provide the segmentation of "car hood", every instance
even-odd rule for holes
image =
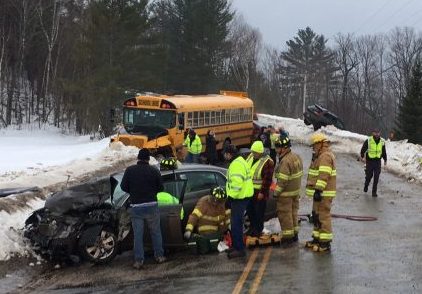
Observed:
[[[78,185],[62,191],[54,193],[46,200],[45,207],[46,209],[55,214],[63,214],[71,210],[75,210],[82,211],[88,208],[98,206],[104,203],[108,199],[110,198],[110,182],[108,178],[94,182]]]

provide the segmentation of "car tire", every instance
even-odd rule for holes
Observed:
[[[315,124],[313,125],[314,131],[315,131],[319,130],[321,127],[321,125],[319,124]]]
[[[95,239],[94,244],[92,244],[92,238],[85,237],[81,237],[79,241],[79,251],[82,257],[86,260],[93,263],[100,264],[104,264],[109,262],[114,259],[118,251],[118,242],[117,238],[111,229],[105,227],[101,229],[99,235]]]
[[[310,125],[311,123],[306,117],[304,120],[305,125]]]

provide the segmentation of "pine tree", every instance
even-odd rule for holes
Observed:
[[[280,67],[280,72],[283,86],[295,88],[295,92],[292,110],[296,109],[298,102],[303,96],[303,91],[305,83],[307,87],[307,102],[318,102],[323,99],[328,95],[327,90],[328,85],[332,78],[332,75],[336,69],[333,65],[334,54],[326,47],[327,39],[322,35],[317,35],[311,28],[307,28],[299,30],[297,35],[293,39],[286,42],[287,46],[287,50],[281,53],[281,59],[285,62]]]
[[[422,70],[421,61],[419,60],[414,64],[407,94],[400,105],[397,123],[397,133],[399,138],[404,139],[408,139],[409,142],[417,144],[422,144]]]
[[[221,72],[227,46],[227,36],[229,32],[229,24],[233,18],[233,14],[228,0],[175,0],[167,1],[165,0],[160,2],[167,11],[161,14],[162,33],[164,34],[164,45],[167,49],[167,71],[166,76],[167,88],[179,92],[198,94],[216,91],[222,82]]]

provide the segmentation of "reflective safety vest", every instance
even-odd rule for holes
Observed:
[[[254,190],[253,184],[251,176],[251,172],[248,164],[242,156],[238,156],[235,160],[232,161],[228,169],[227,173],[226,192],[228,196],[234,199],[243,199],[248,198],[253,196]]]
[[[311,165],[309,169],[306,188],[306,195],[310,197],[314,195],[315,190],[319,190],[322,191],[322,197],[336,197],[336,168],[335,157],[333,153],[327,148],[326,149],[321,151],[321,152],[315,160],[311,162]]]
[[[209,234],[219,232],[223,233],[227,229],[230,222],[230,209],[225,210],[225,202],[214,202],[211,198],[211,196],[205,196],[199,199],[194,209],[190,215],[186,227],[186,231],[193,232],[195,227],[196,227],[199,234]]]
[[[179,200],[177,197],[173,196],[169,193],[165,192],[160,192],[158,193],[157,194],[157,201],[159,208],[160,206],[173,205],[177,205],[179,204]],[[183,220],[184,216],[184,210],[182,206],[181,211],[180,219]]]
[[[196,135],[194,140],[191,145],[190,143],[191,141],[189,135],[185,138],[184,144],[187,148],[188,152],[192,154],[200,154],[202,150],[202,145],[200,137],[197,135]]]
[[[374,139],[371,135],[368,139],[368,157],[371,159],[380,159],[382,155],[382,150],[385,143],[383,139],[380,139],[379,143],[377,144]]]
[[[268,155],[262,156],[258,161],[257,159],[255,163],[252,162],[254,161],[253,154],[250,154],[246,160],[250,169],[252,177],[253,185],[254,189],[258,190],[261,189],[262,185],[262,170],[266,162],[271,159]]]

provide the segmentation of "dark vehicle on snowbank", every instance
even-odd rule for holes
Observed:
[[[29,239],[35,251],[46,259],[58,261],[72,260],[81,258],[96,263],[106,263],[112,260],[117,254],[127,250],[131,250],[133,246],[133,234],[130,217],[128,210],[128,201],[129,195],[120,189],[120,183],[124,173],[118,173],[109,177],[76,186],[54,194],[47,199],[44,208],[37,210],[25,221],[25,237]],[[179,199],[180,204],[159,206],[164,247],[167,249],[187,247],[183,237],[184,230],[189,215],[195,207],[197,200],[201,197],[209,194],[210,188],[217,186],[225,186],[226,178],[226,169],[208,165],[186,164],[173,171],[161,171],[165,191],[175,196]],[[265,217],[267,220],[276,216],[276,207],[274,199],[268,201]],[[145,229],[146,245],[151,244],[149,234]],[[184,210],[184,218],[180,219],[182,206]]]
[[[339,129],[344,130],[345,128],[343,121],[340,119],[333,113],[328,110],[317,104],[308,106],[304,116],[304,123],[307,125],[313,125],[315,131],[321,128],[322,126],[333,125]]]

